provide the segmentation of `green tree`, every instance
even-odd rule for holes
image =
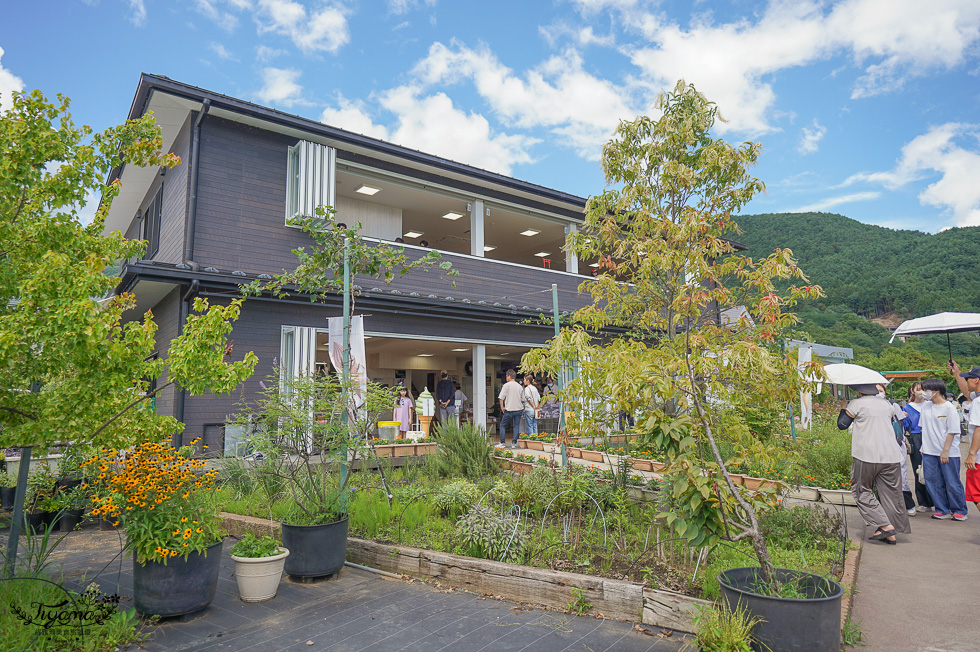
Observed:
[[[103,184],[109,170],[120,165],[172,167],[180,162],[176,156],[162,153],[160,132],[150,115],[94,135],[89,127],[76,127],[69,112],[69,101],[60,95],[54,104],[36,92],[14,95],[12,106],[0,115],[0,389],[0,447],[46,445],[58,441],[77,441],[118,448],[141,440],[166,438],[181,426],[171,417],[159,416],[148,405],[150,381],[167,372],[168,382],[194,393],[230,391],[250,375],[258,359],[250,352],[239,362],[229,362],[231,347],[226,337],[239,313],[240,301],[222,308],[198,299],[181,336],[171,343],[168,359],[154,359],[156,327],[149,312],[141,321],[122,322],[123,312],[136,306],[132,294],[106,297],[120,279],[103,272],[118,260],[141,255],[145,242],[125,239],[119,232],[103,235],[104,219],[122,183]],[[102,202],[91,225],[82,225],[77,211],[92,191],[102,192]]]
[[[565,391],[574,407],[606,402],[613,408],[604,415],[642,410],[649,416],[637,422],[656,446],[668,453],[675,509],[666,517],[678,533],[700,547],[721,539],[750,539],[768,581],[774,568],[755,513],[758,508],[773,504],[773,494],[741,495],[729,478],[716,438],[722,435],[744,451],[766,454],[759,442],[753,440],[739,411],[727,408],[748,403],[776,408],[797,395],[801,383],[792,363],[773,344],[796,320],[788,311],[800,298],[820,296],[820,287],[792,283],[806,280],[788,250],[778,250],[759,261],[737,254],[726,236],[738,231],[732,216],[764,187],[746,171],[757,159],[760,145],[749,143],[734,147],[710,134],[718,108],[683,80],[658,100],[663,117],[622,122],[603,152],[603,167],[610,189],[589,199],[584,228],[569,240],[569,249],[581,258],[599,258],[599,277],[579,288],[592,294],[593,302],[575,315],[581,326],[565,329],[546,348],[526,354],[524,364],[529,368],[554,371],[576,360],[583,371]],[[723,325],[714,321],[716,307],[747,306],[755,321]],[[610,327],[625,328],[629,335],[596,344],[587,332]],[[781,293],[775,285],[782,281],[789,286]]]

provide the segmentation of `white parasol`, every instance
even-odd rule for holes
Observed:
[[[889,343],[899,336],[946,333],[948,350],[951,358],[951,349],[949,341],[949,334],[961,332],[980,330],[980,313],[943,312],[941,313],[904,321],[894,332]]]
[[[828,382],[840,385],[871,385],[880,384],[887,385],[890,381],[878,372],[863,366],[849,363],[827,364],[824,369]]]

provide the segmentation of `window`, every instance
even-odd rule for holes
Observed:
[[[140,238],[147,241],[147,248],[143,259],[149,259],[155,256],[159,252],[160,236],[160,230],[162,214],[162,192],[163,188],[162,185],[144,211],[140,236]]]
[[[287,174],[285,212],[286,223],[295,216],[313,216],[318,206],[333,206],[335,202],[335,180],[336,153],[334,149],[323,145],[306,141],[299,141],[296,145],[288,148],[287,157]]]

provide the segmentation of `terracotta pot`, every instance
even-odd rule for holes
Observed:
[[[527,440],[527,449],[531,450],[544,451],[544,442],[540,441],[532,440]]]
[[[567,447],[567,455],[572,458],[577,458],[582,459],[582,449],[575,447]]]
[[[524,449],[528,448],[528,441],[523,439],[518,439],[518,444],[519,448]]]
[[[666,463],[655,460],[651,460],[652,469],[655,473],[666,469],[667,465]]]
[[[729,473],[729,476],[732,482],[736,486],[743,486],[745,483],[745,476],[741,474]]]
[[[392,457],[394,445],[376,445],[372,447],[372,448],[376,456],[380,458],[388,458]]]
[[[393,456],[398,457],[415,456],[416,444],[393,444]]]
[[[645,471],[653,471],[652,460],[632,458],[630,461],[631,465],[634,470]]]
[[[743,477],[744,482],[743,483],[746,489],[754,491],[756,490],[774,488],[778,486],[776,482],[771,480],[746,476]]]

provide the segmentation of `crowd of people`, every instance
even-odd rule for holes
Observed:
[[[505,380],[492,411],[499,425],[501,444],[505,444],[506,432],[509,427],[513,432],[512,442],[515,446],[520,433],[538,434],[538,420],[543,417],[557,418],[557,388],[553,380],[545,376],[540,382],[532,375],[523,375],[519,383],[517,371],[510,369],[505,372]],[[436,415],[439,423],[444,424],[452,422],[458,424],[469,399],[462,390],[459,383],[450,379],[447,370],[442,370],[435,389]],[[401,385],[393,409],[392,420],[399,422],[400,437],[412,429],[416,419],[415,404],[407,387]]]
[[[949,363],[964,401],[955,402],[944,381],[934,378],[913,384],[902,405],[888,400],[883,385],[853,385],[859,397],[851,400],[838,416],[838,428],[852,430],[852,460],[851,477],[852,491],[860,513],[867,525],[876,528],[870,539],[890,544],[897,543],[896,535],[911,533],[909,518],[921,512],[932,512],[932,519],[967,521],[968,502],[974,502],[980,511],[980,472],[976,463],[980,438],[980,365],[962,373],[954,361]],[[961,480],[960,439],[969,436],[970,445],[966,460],[966,483]],[[909,483],[909,464],[914,479]]]

